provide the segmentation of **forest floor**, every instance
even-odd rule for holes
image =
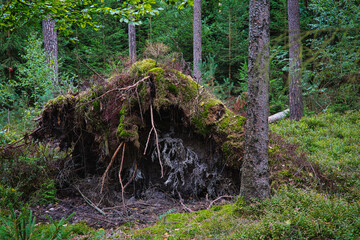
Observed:
[[[60,220],[60,219],[68,216],[74,212],[76,213],[69,221],[69,223],[77,223],[82,221],[86,222],[88,226],[95,228],[111,229],[122,225],[126,223],[142,228],[153,225],[167,215],[173,213],[193,212],[210,208],[215,202],[205,199],[195,200],[188,200],[185,204],[183,200],[179,200],[168,196],[161,192],[153,191],[153,198],[147,199],[146,200],[133,198],[126,201],[126,207],[121,203],[117,206],[101,208],[102,213],[98,211],[92,206],[91,207],[80,194],[72,194],[66,195],[62,194],[57,200],[57,202],[46,205],[39,205],[31,207],[31,209],[39,222],[45,223],[49,223],[49,217],[54,220]],[[232,202],[225,198],[221,198],[215,203],[220,204],[228,204]]]

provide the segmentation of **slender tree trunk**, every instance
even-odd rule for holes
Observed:
[[[289,92],[289,104],[290,112],[289,119],[299,121],[303,115],[302,89],[301,88],[301,47],[300,30],[299,7],[299,0],[288,0],[288,7],[289,45],[289,55],[290,59],[289,64],[289,77],[290,81]]]
[[[199,64],[200,64],[202,56],[202,52],[201,41],[202,43],[201,34],[201,0],[194,0],[193,19],[193,63],[194,67],[193,68],[195,80],[199,83],[201,83],[201,73]]]
[[[131,63],[137,62],[136,61],[136,34],[135,25],[133,23],[129,23],[128,25],[128,29],[129,47],[129,58]]]
[[[268,144],[269,140],[268,133],[269,97],[268,93],[269,83],[269,51],[270,33],[269,29],[270,19],[270,0],[250,0],[249,9],[249,48],[248,71],[248,92],[247,113],[245,139],[245,151],[244,160],[242,168],[241,183],[240,194],[248,200],[255,199],[263,199],[268,197],[270,193],[268,159]]]
[[[228,37],[229,51],[228,49],[229,64],[228,69],[229,73],[228,74],[229,80],[231,80],[231,39],[232,41],[231,36],[231,10],[230,1],[229,3],[229,7],[228,22],[228,26],[229,30]]]
[[[102,41],[104,49],[105,50],[106,50],[106,46],[105,35],[105,28],[103,28],[102,31]],[[105,67],[106,64],[106,57],[107,51],[104,51],[103,54],[103,63]],[[105,24],[104,17],[102,18],[103,26],[105,26]]]
[[[50,17],[47,19],[43,19],[42,22],[43,38],[44,44],[44,48],[47,55],[47,61],[49,65],[53,70],[54,75],[53,80],[54,84],[58,85],[58,54],[57,37],[57,33],[55,29],[55,22],[53,19],[52,21]]]
[[[76,64],[77,74],[79,78],[81,78],[80,73],[80,64],[79,60],[80,62],[79,55],[79,43],[78,30],[76,27],[76,40],[77,38],[76,43]]]
[[[10,48],[8,46],[8,50],[7,52],[9,60],[9,66],[12,67],[11,64],[12,61],[10,60],[12,59],[11,52]],[[12,71],[11,73],[10,69],[7,70],[9,70],[8,79],[11,80],[12,78]],[[7,38],[8,36],[8,41],[9,41],[11,36],[11,32],[9,31],[6,33],[8,34]]]

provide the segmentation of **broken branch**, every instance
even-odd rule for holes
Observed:
[[[81,192],[78,186],[75,186],[75,188],[80,194],[86,202],[87,203],[96,210],[103,215],[106,215],[106,213],[99,208],[89,199]]]

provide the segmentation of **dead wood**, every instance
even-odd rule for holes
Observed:
[[[275,122],[279,120],[288,116],[289,110],[290,109],[287,109],[283,111],[275,114],[268,117],[268,122],[271,123]]]
[[[105,215],[107,214],[98,207],[89,199],[81,192],[78,186],[75,186],[75,188],[80,194],[88,205],[92,207],[97,211],[103,215]]]

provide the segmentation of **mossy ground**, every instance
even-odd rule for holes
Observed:
[[[177,214],[170,214],[153,226],[139,230],[133,230],[129,229],[125,232],[133,239],[357,239],[360,235],[360,205],[357,203],[350,203],[340,198],[334,197],[324,194],[320,194],[315,191],[290,188],[283,188],[276,193],[272,198],[259,203],[248,205],[247,206],[241,198],[233,205],[216,206],[208,210],[199,211],[195,213]]]

